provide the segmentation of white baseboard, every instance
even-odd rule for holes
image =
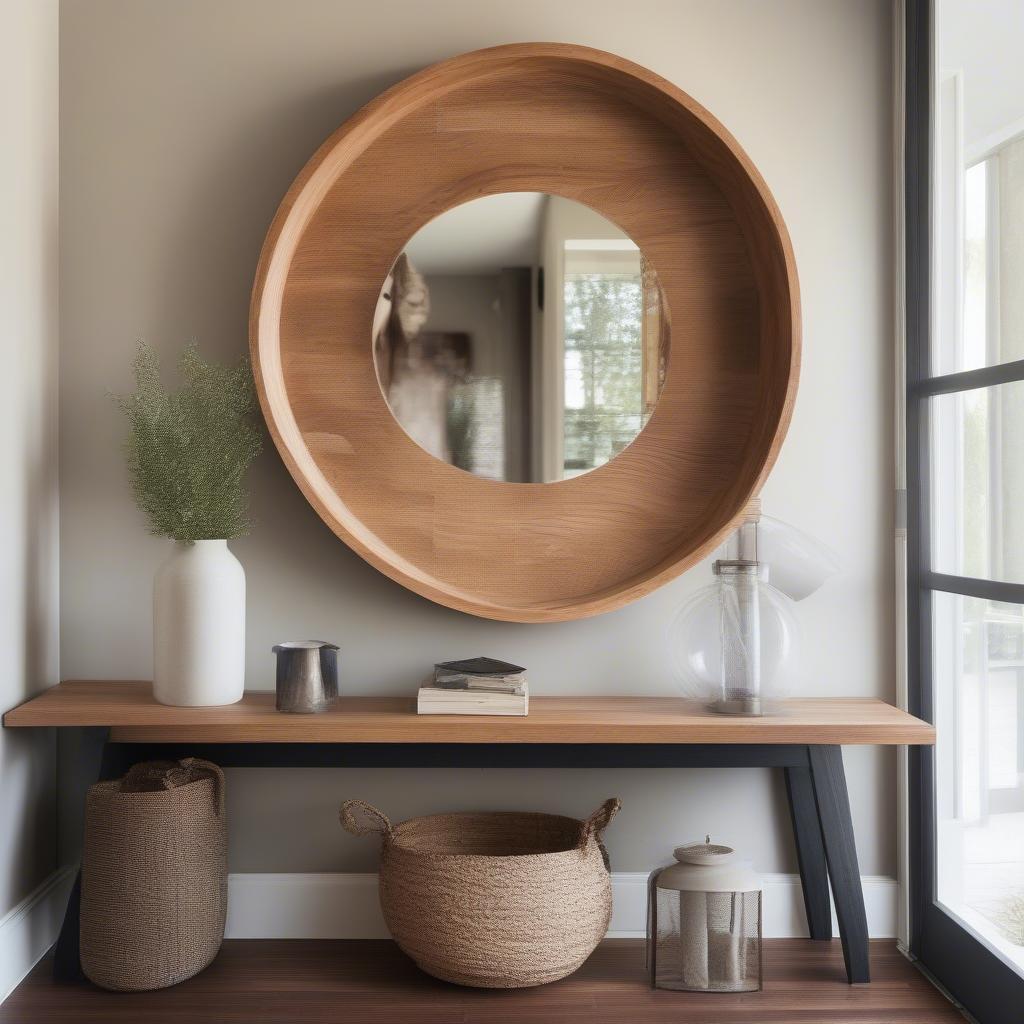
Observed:
[[[230,874],[226,938],[255,938],[364,939],[389,937],[379,907],[376,874],[337,873],[284,873],[262,874]]]
[[[68,897],[75,877],[75,868],[65,867],[53,873],[31,893],[0,920],[0,1002],[1,1004],[55,942],[61,927]]]
[[[383,938],[389,937],[378,906],[376,874],[323,873],[319,874],[234,874],[230,875],[227,938],[310,938],[333,939]],[[768,937],[800,937],[808,935],[798,875],[771,874],[762,876],[764,888],[764,935]],[[613,913],[609,938],[639,938],[645,935],[647,877],[646,873],[613,873]],[[872,938],[893,938],[897,933],[898,893],[896,879],[879,876],[866,876],[862,879],[869,933]]]

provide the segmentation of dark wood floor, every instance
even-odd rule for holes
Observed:
[[[963,1018],[888,941],[871,943],[873,983],[852,987],[846,984],[839,942],[815,943],[805,940],[768,940],[765,949],[766,983],[764,992],[741,995],[688,994],[648,990],[643,967],[643,943],[629,940],[606,940],[579,972],[565,980],[539,988],[502,992],[461,988],[436,981],[418,971],[389,941],[226,941],[217,961],[199,976],[176,987],[152,993],[110,994],[88,985],[57,986],[51,981],[49,960],[40,964],[0,1009],[0,1024],[222,1024],[359,1024],[363,1022],[445,1024],[574,1024],[667,1024],[686,1020],[699,1024],[963,1024]]]

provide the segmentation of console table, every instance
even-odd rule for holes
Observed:
[[[417,716],[414,697],[343,697],[326,713],[309,716],[276,713],[273,693],[248,691],[239,704],[209,708],[167,707],[154,702],[149,682],[71,681],[56,686],[3,715],[4,727],[74,727],[82,730],[88,777],[116,778],[138,760],[200,756],[226,767],[774,767],[784,771],[810,937],[831,940],[830,879],[849,982],[869,982],[868,933],[841,750],[843,745],[934,744],[934,727],[881,701],[870,699],[817,699],[788,701],[783,713],[758,719],[717,716],[696,703],[668,697],[534,697],[527,717]],[[55,970],[59,978],[79,977],[78,948],[79,879],[73,891],[55,954]]]

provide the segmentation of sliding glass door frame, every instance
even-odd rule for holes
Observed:
[[[933,658],[933,599],[936,592],[1024,605],[1024,585],[938,573],[931,563],[931,398],[1024,380],[1024,360],[936,376],[932,372],[932,309],[934,82],[936,44],[933,0],[905,0],[904,167],[904,212],[906,381],[907,567],[907,662],[909,711],[931,722],[935,722]],[[915,747],[908,749],[910,953],[982,1024],[1020,1024],[1024,999],[1024,979],[969,932],[936,898],[936,771],[935,748]]]

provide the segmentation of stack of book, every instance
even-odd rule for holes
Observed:
[[[524,667],[484,657],[474,659],[436,664],[432,677],[419,688],[417,707],[418,714],[506,715],[523,716],[528,715],[528,689]]]

